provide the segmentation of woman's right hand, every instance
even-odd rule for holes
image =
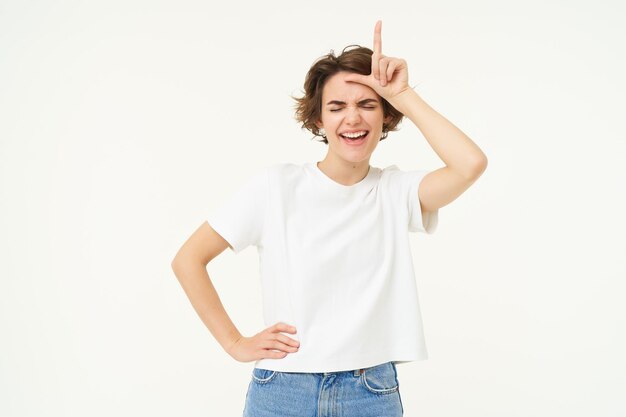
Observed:
[[[289,353],[297,352],[300,344],[299,341],[289,338],[279,332],[296,333],[296,328],[281,322],[279,322],[250,337],[241,336],[227,351],[234,359],[240,362],[248,362],[266,358],[279,359],[283,358]]]

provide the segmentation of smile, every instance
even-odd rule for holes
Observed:
[[[339,134],[345,144],[352,146],[358,146],[364,143],[369,135],[369,131],[362,130],[364,131],[350,132],[346,132]]]

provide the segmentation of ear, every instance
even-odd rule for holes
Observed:
[[[321,120],[319,120],[315,122],[316,127],[319,129],[319,128],[323,128],[323,124],[322,124]]]
[[[393,118],[393,116],[389,115],[387,115],[383,120],[385,124],[388,124]]]

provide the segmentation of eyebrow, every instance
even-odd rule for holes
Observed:
[[[369,99],[365,99],[358,102],[358,104],[367,104],[371,102],[379,103],[379,101],[375,99],[371,98],[367,98]],[[334,105],[332,104],[339,105],[345,105],[346,103],[342,101],[336,100],[332,100],[328,102],[327,105]]]

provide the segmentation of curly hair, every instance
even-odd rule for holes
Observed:
[[[296,102],[295,107],[295,117],[297,121],[302,123],[302,128],[311,131],[314,136],[319,136],[324,139],[319,141],[328,144],[326,137],[320,134],[320,130],[315,123],[321,119],[322,94],[325,83],[331,76],[341,71],[351,72],[366,75],[371,74],[371,57],[373,53],[371,49],[357,45],[350,45],[345,47],[339,56],[335,56],[333,51],[317,59],[308,71],[305,79],[303,97],[292,97]],[[387,136],[389,131],[395,131],[404,116],[382,97],[383,118],[390,121],[383,124],[382,135],[380,140],[384,140]]]

